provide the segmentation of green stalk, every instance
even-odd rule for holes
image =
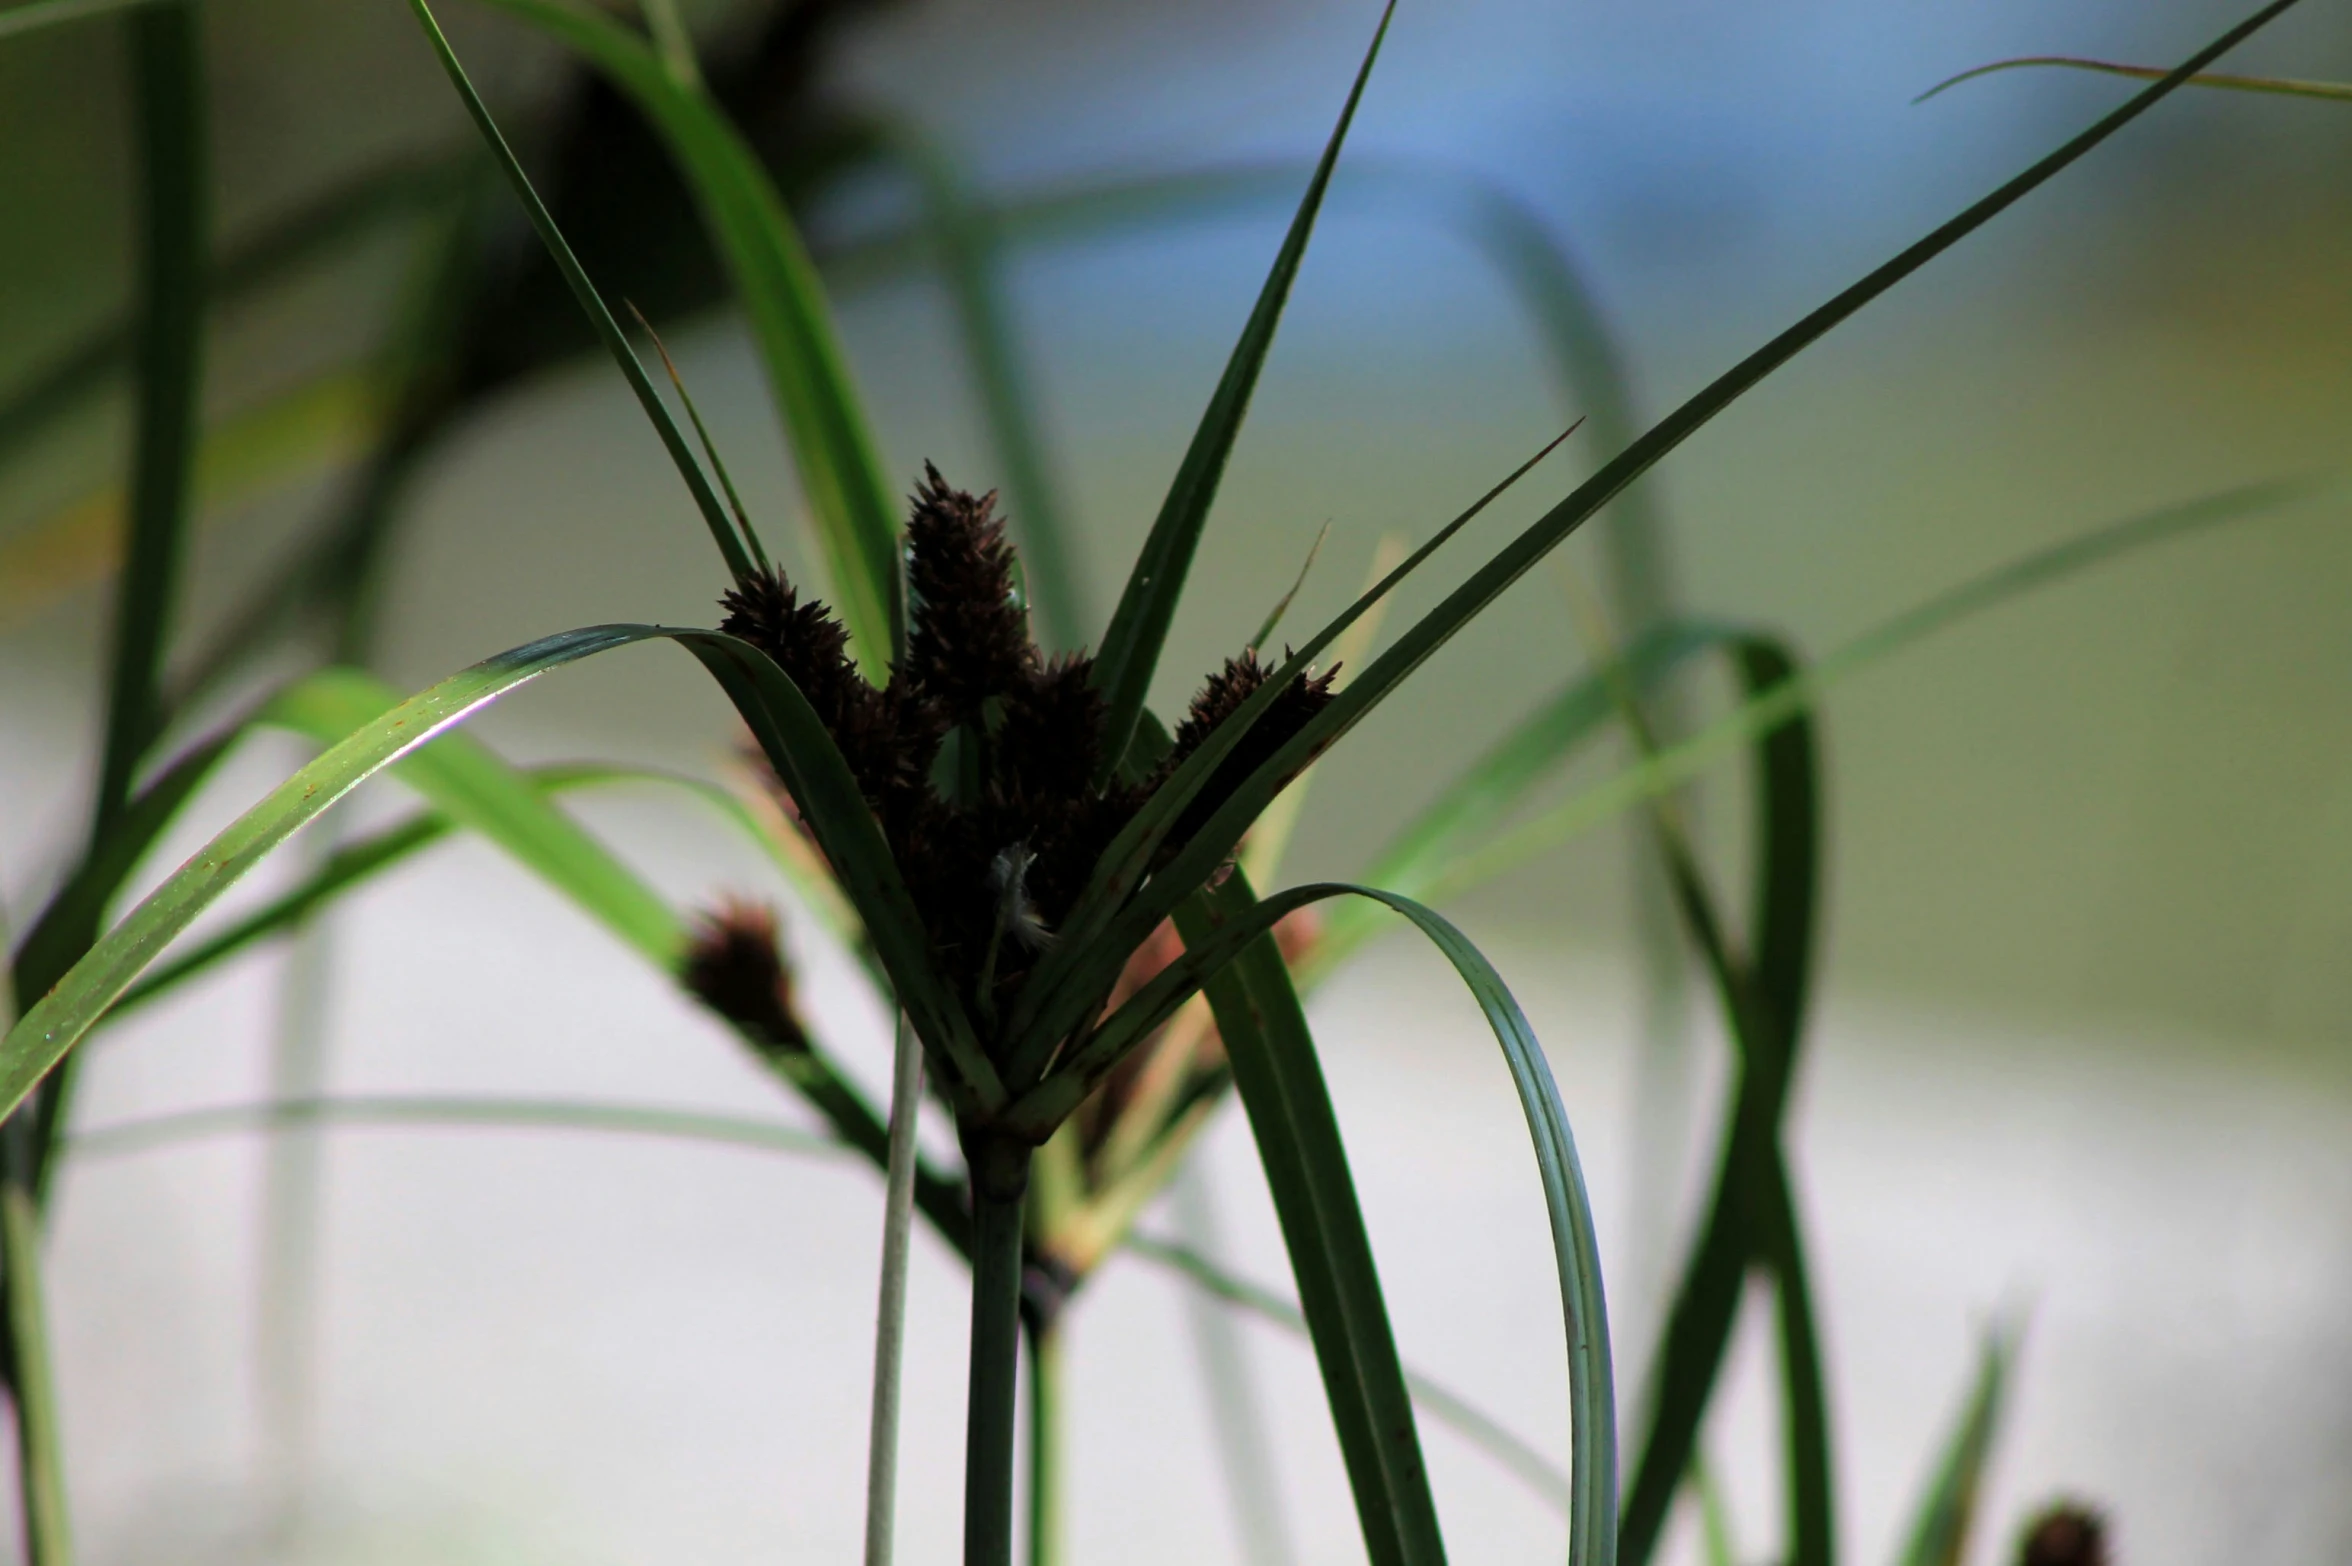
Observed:
[[[207,241],[205,127],[198,18],[192,5],[181,3],[145,8],[131,18],[138,142],[145,196],[140,282],[144,317],[138,351],[139,405],[126,562],[117,595],[108,717],[94,836],[105,835],[127,799],[140,758],[161,728],[160,669],[181,558],[196,442]]]
[[[1027,1338],[1029,1353],[1027,1364],[1030,1397],[1028,1523],[1028,1566],[1060,1566],[1066,1555],[1063,1527],[1062,1454],[1063,1364],[1058,1325],[1034,1325]]]
[[[921,1051],[910,1026],[902,1016],[897,1024],[886,1167],[885,1210],[872,1391],[864,1566],[890,1566],[893,1550],[907,1273],[916,1181],[916,1125],[920,1108],[923,1072]]]
[[[71,1566],[70,1520],[63,1485],[62,1448],[47,1342],[40,1258],[41,1229],[37,1189],[32,1179],[35,1121],[20,1114],[0,1128],[0,1269],[0,1301],[6,1315],[5,1361],[16,1410],[21,1518],[28,1566]],[[0,1021],[14,1022],[15,1009],[6,986],[0,986]]]
[[[73,1555],[64,1483],[58,1409],[47,1344],[40,1258],[41,1226],[39,1207],[29,1175],[31,1123],[20,1119],[7,1128],[7,1172],[0,1180],[0,1248],[5,1251],[8,1351],[18,1430],[19,1479],[26,1560],[30,1566],[71,1566]]]
[[[1011,1566],[1024,1204],[1032,1151],[1028,1144],[983,1130],[966,1137],[973,1196],[972,1296],[965,1488],[965,1566]]]

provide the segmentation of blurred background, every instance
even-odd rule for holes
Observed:
[[[1828,948],[1789,1144],[1813,1232],[1850,1559],[1885,1560],[1962,1395],[1979,1332],[2003,1310],[2029,1322],[1976,1559],[1999,1559],[2030,1504],[2077,1493],[2113,1511],[2125,1561],[2329,1561],[2352,1544],[2352,733],[2352,539],[2324,506],[2206,531],[1979,617],[1840,688],[1826,707]],[[54,1290],[73,1488],[88,1559],[616,1562],[847,1559],[856,1547],[879,1186],[862,1168],[661,1145],[473,1133],[345,1131],[328,1139],[314,1368],[295,1425],[257,1413],[259,1146],[241,1140],[71,1165],[56,1209]],[[1164,712],[1249,635],[1329,524],[1291,630],[1352,597],[1384,533],[1423,537],[1582,409],[1449,191],[1505,192],[1576,259],[1652,415],[2120,99],[2117,81],[2021,71],[1911,103],[1956,70],[2025,52],[2169,63],[2237,18],[2230,6],[1466,1],[1401,10],[1227,479],[1154,699]],[[2185,93],[1779,374],[1647,480],[1661,582],[1678,605],[1779,626],[1816,656],[1961,578],[2096,524],[2249,480],[2337,467],[2352,406],[2352,107]],[[763,142],[809,155],[796,195],[892,472],[1004,484],[937,276],[875,259],[912,210],[902,177],[819,177],[838,126],[920,137],[989,200],[1196,169],[1253,170],[1278,194],[1010,242],[1010,316],[1045,433],[1045,477],[1076,535],[1076,623],[1099,628],[1263,274],[1377,13],[1356,0],[803,4],[805,31],[760,90]],[[316,997],[336,1090],[531,1090],[795,1114],[717,1028],[495,853],[463,843],[418,860],[338,914],[293,987],[273,953],[107,1034],[74,1107],[80,1124],[260,1095],[281,1013]],[[659,447],[608,364],[568,351],[524,288],[492,301],[508,332],[399,498],[369,661],[405,690],[541,633],[609,619],[710,623],[723,580]],[[1314,1013],[1406,1353],[1565,1460],[1556,1291],[1517,1109],[1479,1018],[1443,966],[1397,938],[1333,981]],[[1698,1004],[1675,1042],[1643,1044],[1636,833],[1617,828],[1535,860],[1461,905],[1551,1049],[1599,1204],[1628,1415],[1711,1159],[1725,1047]],[[21,918],[84,830],[127,403],[118,392],[61,407],[0,469],[0,892]],[[214,319],[207,418],[282,412],[210,485],[182,622],[199,644],[347,484],[371,414],[342,374],[396,321],[419,224],[379,225]],[[206,26],[220,242],[255,235],[341,181],[466,150],[471,130],[397,0],[210,0]],[[129,121],[118,23],[0,41],[0,387],[15,388],[125,307],[132,263]],[[1071,1554],[1079,1562],[1239,1559],[1178,1282],[1124,1260],[1090,1288],[1072,1323]],[[1322,765],[1288,878],[1349,873],[1488,741],[1587,660],[1557,582],[1539,573]],[[516,759],[613,758],[723,774],[735,720],[686,659],[639,650],[535,684],[476,726]],[[945,1558],[958,1515],[963,1279],[928,1236],[917,1253],[905,1509],[908,1559]],[[756,355],[727,309],[675,312],[664,331],[765,536],[806,562],[798,498]],[[1304,1344],[1246,1327],[1298,1560],[1359,1559],[1352,1510]],[[671,803],[614,795],[579,810],[680,900],[775,889],[725,833]],[[1709,1443],[1748,1559],[1780,1536],[1764,1316],[1752,1311]],[[450,0],[451,36],[538,167],[584,83],[516,25]],[[1560,1519],[1465,1446],[1434,1432],[1430,1456],[1457,1559],[1557,1559]],[[1236,1267],[1286,1283],[1281,1246],[1237,1112],[1200,1151]],[[795,924],[816,1015],[871,1084],[887,1074],[885,1024],[845,967]],[[2352,16],[2309,5],[2227,63],[2249,73],[2352,78]],[[1402,596],[1411,613],[1607,452],[1578,439]],[[158,874],[300,761],[260,743],[216,781]],[[1744,799],[1733,767],[1694,801],[1724,889],[1741,885]],[[715,79],[785,5],[685,4]],[[626,226],[581,247],[600,279],[630,265]],[[343,810],[387,820],[404,802],[381,784]],[[656,269],[637,284],[652,306],[694,291]],[[1605,581],[1598,528],[1566,553]]]

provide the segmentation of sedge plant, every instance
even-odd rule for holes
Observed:
[[[1570,1560],[1646,1559],[1687,1472],[1744,1277],[1761,1270],[1775,1282],[1790,1408],[1793,1560],[1831,1558],[1828,1445],[1800,1238],[1778,1135],[1802,1027],[1818,827],[1806,715],[1823,682],[1960,613],[2148,538],[2293,498],[2285,489],[2237,494],[2127,524],[1939,601],[1809,674],[1772,639],[1734,628],[1682,627],[1642,639],[1515,734],[1402,842],[1373,884],[1301,886],[1261,898],[1235,856],[1282,791],[1498,596],[1705,422],[1811,343],[2185,83],[2292,2],[2267,5],[2076,138],[1834,298],[1638,436],[1343,682],[1315,664],[1551,448],[1496,485],[1283,660],[1232,659],[1171,731],[1145,707],[1160,649],[1378,46],[1378,35],[1118,606],[1091,653],[1048,658],[1032,640],[1008,542],[988,503],[928,476],[903,537],[808,257],[772,184],[676,52],[546,0],[497,0],[583,53],[645,112],[685,171],[757,337],[809,496],[831,588],[822,606],[774,568],[711,452],[699,456],[510,152],[422,0],[412,3],[493,156],[686,481],[729,578],[719,630],[595,626],[514,649],[399,704],[354,674],[316,676],[153,767],[162,616],[129,614],[167,602],[187,507],[202,223],[186,149],[155,146],[149,231],[159,259],[143,331],[139,460],[124,613],[93,849],[18,951],[19,1020],[0,1049],[19,1211],[29,1215],[58,1138],[70,1052],[108,1013],[171,976],[163,952],[229,885],[364,778],[397,764],[435,814],[334,856],[295,896],[175,964],[184,974],[270,931],[456,825],[486,834],[598,913],[628,945],[676,971],[903,1188],[905,1206],[960,1240],[973,1269],[965,1558],[1010,1560],[1019,1339],[1058,1227],[1027,1216],[1089,1131],[1154,1146],[1199,1099],[1181,1069],[1126,1127],[1103,1094],[1208,1034],[1256,1135],[1372,1559],[1426,1562],[1444,1553],[1401,1365],[1297,991],[1370,926],[1341,914],[1302,939],[1291,915],[1342,896],[1405,918],[1462,973],[1506,1054],[1533,1136],[1560,1276],[1570,1378]],[[1565,1113],[1533,1035],[1492,965],[1406,885],[1449,890],[1610,808],[1654,798],[1731,747],[1756,753],[1767,850],[1744,940],[1734,937],[1668,816],[1655,822],[1677,903],[1742,1055],[1711,1207],[1674,1304],[1620,1523],[1613,1376],[1595,1239]],[[740,914],[693,933],[546,800],[595,776],[519,775],[447,731],[514,686],[582,658],[651,639],[683,645],[732,698],[792,811],[773,848],[866,952],[963,1144],[961,1177],[926,1172],[789,1027],[768,932]],[[1653,751],[1613,794],[1462,852],[1534,778],[1614,713],[1641,739],[1643,691],[1695,651],[1728,653],[1749,695],[1725,726]],[[332,745],[101,936],[107,899],[230,742],[255,722],[298,728]],[[29,1498],[61,1494],[40,1408],[37,1248],[12,1220],[7,1254],[13,1373]],[[1964,1516],[2002,1363],[1993,1352],[1926,1517]],[[191,117],[185,6],[155,4],[155,115]],[[69,1558],[62,1503],[27,1509],[40,1561]],[[918,1077],[908,1053],[891,1118],[905,1127]]]

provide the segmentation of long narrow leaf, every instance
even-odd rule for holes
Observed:
[[[1093,674],[1109,703],[1104,752],[1106,770],[1118,766],[1142,708],[1197,545],[1304,254],[1334,168],[1393,14],[1395,0],[1389,0],[1335,127],[1249,319],[1199,425],[1105,633]]]
[[[12,955],[12,1015],[47,991],[98,937],[109,902],[245,730],[244,722],[233,722],[183,753],[150,782],[116,819],[113,830],[51,898]]]
[[[1206,987],[1280,1222],[1370,1559],[1377,1566],[1421,1566],[1444,1561],[1444,1549],[1401,1366],[1341,1137],[1302,1010],[1271,938],[1261,936],[1213,976]],[[1224,886],[1204,894],[1205,907],[1178,920],[1188,942],[1202,939],[1207,918],[1244,915],[1252,901],[1238,871]]]
[[[1646,1562],[1696,1451],[1700,1425],[1719,1378],[1745,1275],[1754,1266],[1771,1270],[1780,1285],[1783,1363],[1787,1385],[1792,1559],[1801,1566],[1828,1566],[1834,1552],[1826,1403],[1802,1249],[1782,1152],[1780,1126],[1799,1053],[1815,943],[1820,851],[1818,767],[1810,720],[1801,717],[1759,739],[1757,776],[1759,858],[1753,959],[1736,953],[1685,841],[1662,819],[1656,828],[1681,913],[1716,983],[1739,1054],[1733,1101],[1710,1208],[1670,1308],[1645,1441],[1626,1492],[1625,1559]],[[1794,657],[1769,638],[1751,637],[1736,646],[1741,678],[1750,694],[1781,687],[1795,678]]]
[[[2003,60],[1968,70],[1948,78],[1915,97],[1914,104],[1922,103],[1964,83],[1996,73],[2022,68],[2060,68],[2141,80],[2159,80],[2166,74],[2162,69],[2070,56],[2031,56]],[[2188,85],[2206,88],[2352,102],[2352,84],[2205,72],[2192,77]]]
[[[838,343],[819,277],[793,224],[759,160],[706,94],[675,77],[647,44],[605,17],[547,0],[483,0],[520,18],[576,51],[634,103],[662,138],[696,195],[715,246],[725,261],[757,341],[832,575],[832,602],[849,629],[860,665],[879,682],[904,638],[898,558],[899,513]]]
[[[425,0],[410,1],[437,57],[524,208],[540,238],[611,357],[622,372],[688,488],[731,574],[739,580],[751,572],[751,561],[729,518],[649,377],[611,313],[566,242],[442,32]]]
[[[1569,1125],[1547,1063],[1526,1020],[1493,967],[1450,922],[1412,900],[1375,889],[1335,884],[1296,888],[1259,903],[1253,900],[1237,872],[1210,896],[1215,920],[1197,913],[1179,918],[1188,951],[1168,972],[1182,975],[1175,988],[1204,987],[1216,1014],[1270,1179],[1309,1185],[1287,1199],[1312,1198],[1316,1217],[1343,1215],[1344,1154],[1335,1173],[1318,1169],[1296,1141],[1278,1142],[1273,1113],[1292,1115],[1321,1092],[1320,1073],[1307,1074],[1312,1048],[1303,1031],[1267,1059],[1251,1058],[1266,1038],[1238,1044],[1225,1030],[1229,1013],[1249,1026],[1262,1026],[1276,977],[1293,1010],[1297,1001],[1269,936],[1274,922],[1297,907],[1339,894],[1374,898],[1409,919],[1445,955],[1472,991],[1505,1053],[1534,1142],[1551,1225],[1568,1338],[1574,1495],[1570,1558],[1576,1566],[1617,1560],[1616,1444],[1613,1377],[1597,1240]],[[1316,1333],[1336,1416],[1346,1387],[1334,1386],[1326,1335],[1353,1346],[1359,1338],[1335,1322]],[[1285,1232],[1310,1310],[1308,1263],[1298,1236],[1286,1211]],[[1303,1046],[1309,1057],[1294,1080],[1262,1075],[1283,1069],[1283,1054]],[[1302,1124],[1283,1124],[1279,1136],[1319,1135]],[[1227,980],[1238,968],[1245,991],[1236,996]],[[1134,1001],[1156,1010],[1164,997],[1146,1002],[1149,988]],[[1278,1210],[1287,1198],[1277,1187]]]

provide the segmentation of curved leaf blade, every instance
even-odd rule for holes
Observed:
[[[484,661],[436,685],[355,732],[297,773],[215,838],[136,907],[15,1023],[0,1045],[0,1108],[11,1109],[86,1034],[107,1008],[196,916],[297,830],[366,779],[515,687],[553,668],[660,633],[655,627],[594,627],[543,639]]]
[[[2005,71],[2024,68],[2057,68],[2142,80],[2160,80],[2166,73],[2161,69],[2080,57],[2043,55],[2012,58],[1973,68],[1946,79],[1911,100],[1916,106],[1966,82]],[[2205,88],[2352,102],[2352,84],[2334,82],[2205,72],[2189,78],[2189,85]]]
[[[1104,1026],[1108,1036],[1164,1015],[1196,989],[1209,995],[1277,1202],[1325,1369],[1326,1385],[1347,1447],[1347,1414],[1374,1411],[1388,1395],[1377,1343],[1365,1349],[1373,1324],[1386,1331],[1367,1243],[1359,1261],[1349,1254],[1362,1233],[1338,1137],[1302,1016],[1270,931],[1283,915],[1310,903],[1342,894],[1371,898],[1409,919],[1452,964],[1478,1002],[1503,1051],[1529,1125],[1550,1220],[1568,1338],[1573,1494],[1570,1560],[1576,1566],[1617,1560],[1617,1497],[1614,1381],[1597,1237],[1569,1122],[1546,1060],[1520,1008],[1491,964],[1448,920],[1408,898],[1374,888],[1340,884],[1307,885],[1256,902],[1238,871],[1178,917],[1187,952]],[[1401,1455],[1393,1472],[1350,1452],[1350,1468],[1375,1559],[1382,1558],[1374,1527],[1408,1518]],[[1047,1088],[1079,1073],[1081,1063],[1107,1071],[1117,1058],[1091,1041]],[[1374,1374],[1359,1380],[1335,1373],[1335,1364]],[[1409,1560],[1414,1535],[1394,1535]],[[1226,1031],[1229,1018],[1247,1034],[1241,1040]],[[1270,1016],[1285,1033],[1266,1031]],[[1310,1291],[1327,1291],[1319,1308]]]

